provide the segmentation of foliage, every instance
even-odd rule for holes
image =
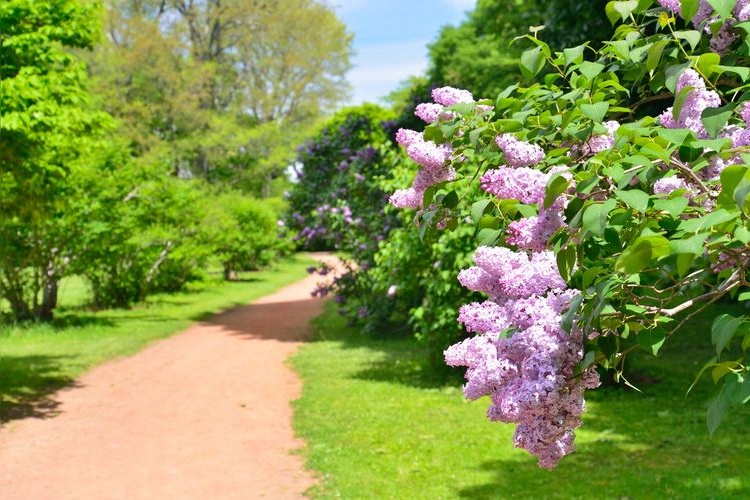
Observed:
[[[518,59],[523,49],[513,39],[529,32],[529,27],[544,27],[537,35],[553,48],[579,45],[589,39],[595,44],[608,38],[612,30],[603,10],[607,0],[585,0],[572,3],[564,0],[509,1],[495,0],[479,0],[475,8],[460,25],[442,27],[438,39],[429,46],[430,67],[428,73],[428,79],[435,87],[448,85],[468,89],[480,97],[495,98],[500,91],[520,79],[521,75],[518,69]]]
[[[263,202],[234,193],[228,192],[217,197],[214,202],[219,209],[215,214],[210,213],[205,223],[214,233],[212,239],[217,250],[216,255],[223,266],[225,279],[234,279],[239,271],[255,270],[267,266],[273,261],[285,240],[278,237],[277,214]]]
[[[353,251],[363,244],[373,249],[373,244],[382,239],[392,222],[381,215],[386,194],[374,184],[372,180],[387,173],[388,167],[383,155],[388,154],[380,146],[387,146],[391,114],[385,110],[373,104],[367,104],[357,107],[343,109],[331,117],[316,136],[298,148],[297,166],[299,179],[289,194],[289,213],[286,218],[288,228],[299,232],[297,238],[306,249],[345,249]]]
[[[109,126],[108,117],[91,109],[88,103],[85,68],[76,58],[65,51],[66,47],[90,48],[97,35],[95,3],[82,1],[43,0],[11,0],[0,5],[0,201],[0,237],[3,243],[0,253],[0,293],[9,303],[15,317],[21,319],[50,319],[55,305],[57,282],[64,273],[68,258],[70,220],[62,220],[69,202],[67,181],[72,163],[78,160],[94,135]]]
[[[573,434],[583,410],[583,390],[596,385],[595,363],[612,370],[620,379],[628,354],[640,349],[655,355],[691,316],[674,321],[678,313],[725,298],[744,299],[748,223],[745,186],[748,115],[743,92],[748,78],[745,22],[750,14],[744,2],[710,3],[661,1],[667,9],[644,2],[609,2],[606,11],[612,22],[624,22],[589,60],[592,49],[583,45],[556,52],[535,36],[524,37],[533,46],[520,56],[521,70],[528,79],[541,75],[529,87],[510,86],[493,101],[474,102],[470,93],[445,87],[432,92],[436,103],[422,108],[431,123],[422,134],[399,131],[399,141],[421,167],[412,188],[397,191],[391,199],[396,206],[416,208],[419,226],[451,229],[468,217],[477,229],[475,266],[460,272],[459,279],[466,288],[489,295],[489,301],[462,306],[459,320],[476,335],[446,351],[449,364],[467,366],[466,397],[491,396],[490,419],[518,423],[514,442],[539,456],[541,466],[552,467],[573,448]],[[748,401],[747,369],[744,358],[724,354],[732,343],[748,348],[745,316],[721,316],[712,325],[712,340],[716,354],[695,377],[709,371],[718,388],[708,404],[708,429],[713,432],[729,407]],[[491,196],[478,202],[463,193],[480,190]],[[674,17],[681,8],[690,24]],[[650,115],[674,103],[656,118]]]
[[[109,0],[105,24],[108,38],[89,59],[97,91],[105,108],[124,123],[123,133],[131,140],[139,155],[154,158],[169,157],[174,174],[184,177],[195,176],[258,195],[270,196],[274,179],[280,177],[293,155],[293,146],[303,138],[325,109],[334,106],[346,96],[347,88],[343,76],[349,67],[351,36],[329,6],[316,0],[289,0],[271,2],[229,0],[221,2]]]

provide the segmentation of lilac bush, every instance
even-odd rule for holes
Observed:
[[[511,86],[493,100],[478,100],[468,91],[446,87],[432,91],[433,101],[417,108],[417,115],[430,125],[422,132],[399,130],[399,142],[419,168],[409,187],[396,190],[389,200],[393,206],[409,209],[423,239],[432,231],[460,230],[465,221],[473,228],[474,264],[457,275],[460,285],[487,298],[462,305],[458,322],[472,335],[445,350],[448,365],[466,367],[464,393],[468,399],[490,396],[489,419],[516,423],[515,445],[536,454],[542,467],[551,468],[574,449],[574,434],[585,408],[584,391],[599,385],[597,369],[611,370],[620,381],[628,354],[640,349],[655,355],[679,327],[718,298],[747,300],[745,269],[750,259],[750,167],[747,95],[743,93],[750,74],[746,66],[749,2],[664,1],[654,2],[609,2],[606,13],[613,23],[623,23],[597,53],[583,45],[555,53],[534,34],[524,38],[532,46],[521,56],[521,68],[530,84]],[[750,344],[747,318],[722,315],[715,321],[711,338],[717,353],[696,376],[710,370],[718,389],[708,404],[707,423],[712,432],[728,408],[750,400],[750,378],[743,354],[725,355],[732,343],[745,351]]]

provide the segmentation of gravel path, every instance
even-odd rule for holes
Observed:
[[[134,356],[101,365],[80,378],[75,386],[55,394],[61,415],[50,419],[29,418],[12,422],[0,430],[0,497],[6,500],[111,499],[209,499],[298,498],[315,482],[311,474],[305,470],[302,457],[292,452],[304,444],[293,436],[291,401],[299,397],[302,382],[284,362],[298,348],[307,331],[309,320],[321,312],[322,301],[309,296],[319,276],[311,276],[249,305],[229,310],[174,336],[154,344]],[[334,257],[315,253],[314,257],[334,264]]]

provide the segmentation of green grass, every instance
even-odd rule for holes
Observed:
[[[639,355],[631,359],[630,372],[643,394],[621,387],[602,387],[587,394],[588,407],[583,426],[577,433],[578,452],[564,458],[554,472],[539,469],[533,456],[512,447],[513,426],[485,420],[486,400],[465,402],[460,392],[460,380],[435,377],[424,365],[425,354],[410,340],[373,340],[348,330],[331,307],[315,322],[317,341],[305,345],[292,362],[304,380],[303,396],[296,403],[295,428],[306,441],[308,466],[318,472],[324,483],[310,492],[314,497],[327,498],[639,498],[741,498],[750,496],[750,410],[743,408],[734,411],[711,438],[706,431],[704,403],[713,388],[711,382],[703,381],[686,400],[685,392],[701,364],[711,356],[710,324],[712,313],[691,322],[691,330],[677,336],[658,358]]]
[[[15,326],[0,326],[0,421],[28,414],[41,414],[53,412],[54,401],[44,397],[52,391],[70,384],[80,375],[95,365],[111,359],[134,354],[150,343],[178,332],[196,321],[206,318],[219,311],[249,302],[304,277],[305,268],[313,262],[305,256],[295,256],[278,263],[274,268],[265,271],[241,274],[239,282],[223,282],[219,278],[195,284],[186,292],[153,296],[146,302],[128,310],[89,311],[82,307],[88,301],[88,293],[83,283],[75,278],[67,280],[61,284],[60,308],[53,324],[34,324]]]

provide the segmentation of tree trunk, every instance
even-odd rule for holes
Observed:
[[[238,279],[238,275],[236,271],[230,268],[229,266],[225,265],[224,268],[224,279],[227,281],[234,281]]]
[[[54,310],[57,306],[58,299],[59,281],[53,275],[46,280],[43,291],[42,303],[37,316],[41,321],[53,321]]]

